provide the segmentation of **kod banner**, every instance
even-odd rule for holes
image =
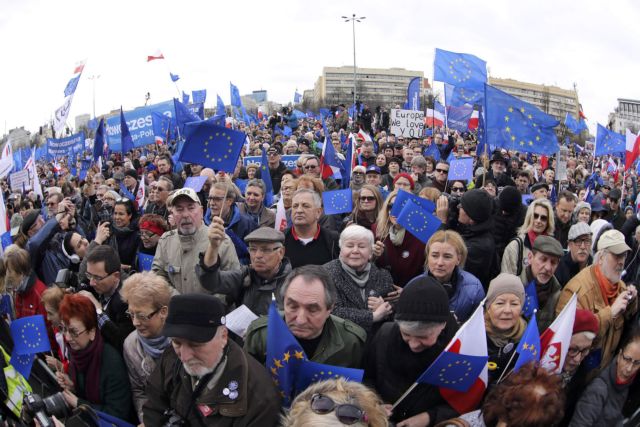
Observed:
[[[296,163],[300,156],[301,155],[281,155],[281,160],[285,165],[288,169],[292,170],[296,168]],[[245,168],[249,164],[257,164],[261,166],[261,162],[262,160],[261,156],[248,156],[244,157],[243,161]]]
[[[72,151],[77,154],[82,152],[84,149],[85,136],[84,132],[80,132],[67,137],[58,139],[47,138],[47,157],[50,159],[71,155]]]
[[[144,107],[140,107],[134,110],[123,112],[133,141],[134,147],[140,147],[155,143],[155,140],[153,128],[152,113],[157,112],[171,117],[175,117],[174,104],[172,100]],[[106,130],[108,147],[112,151],[121,151],[121,141],[120,118],[119,114],[106,119]]]

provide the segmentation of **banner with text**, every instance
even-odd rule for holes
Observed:
[[[285,165],[288,169],[292,170],[296,168],[296,163],[300,156],[301,155],[282,155],[281,160]],[[261,156],[248,156],[244,158],[243,163],[245,167],[250,163],[255,164],[261,165]]]
[[[133,142],[135,148],[155,143],[153,127],[152,113],[157,112],[171,117],[175,117],[174,105],[173,100],[138,108],[131,111],[125,111],[124,114]],[[107,142],[111,151],[121,151],[121,142],[120,117],[119,114],[111,117],[106,120],[106,124]]]
[[[390,132],[396,136],[396,137],[401,136],[405,138],[422,138],[424,134],[424,111],[417,111],[397,109],[392,109],[390,119]]]
[[[85,138],[84,132],[80,132],[64,138],[57,139],[47,138],[47,158],[50,159],[71,155],[72,153],[79,154],[84,150]]]

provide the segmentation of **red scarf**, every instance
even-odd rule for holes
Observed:
[[[70,357],[69,372],[74,384],[77,385],[77,375],[82,372],[85,377],[85,387],[84,394],[89,403],[98,404],[102,403],[100,399],[100,377],[101,363],[104,343],[99,330],[96,330],[95,338],[84,350],[76,350],[70,349]]]
[[[533,247],[535,241],[539,234],[534,232],[533,230],[529,230],[527,233],[531,247]]]
[[[594,265],[594,274],[596,278],[600,288],[604,301],[610,306],[615,300],[618,294],[618,283],[611,283],[605,276],[598,265]]]

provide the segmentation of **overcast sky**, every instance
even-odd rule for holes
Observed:
[[[367,18],[356,26],[357,62],[360,67],[384,68],[397,67],[421,71],[432,80],[434,48],[472,53],[487,61],[491,76],[570,88],[576,83],[579,96],[593,133],[596,121],[606,124],[607,114],[617,106],[617,97],[640,99],[640,57],[637,50],[640,39],[640,3],[629,1],[599,1],[565,2],[555,0],[521,1],[496,0],[486,1],[350,1],[346,0],[304,1],[265,1],[113,0],[106,2],[71,0],[0,0],[0,58],[0,133],[21,125],[32,131],[51,118],[53,111],[63,103],[63,92],[76,62],[86,57],[88,61],[74,99],[68,122],[73,127],[75,115],[92,112],[92,74],[101,76],[95,82],[96,113],[100,115],[122,105],[125,110],[144,104],[144,94],[150,91],[153,104],[175,97],[178,91],[169,78],[169,71],[181,75],[178,85],[181,90],[208,89],[207,106],[214,106],[217,92],[228,105],[230,79],[243,94],[266,88],[270,100],[283,103],[291,101],[296,90],[311,89],[323,66],[353,65],[352,27],[339,18],[354,13]],[[145,57],[159,49],[167,60],[147,63]]]

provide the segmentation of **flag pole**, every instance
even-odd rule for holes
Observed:
[[[497,381],[496,384],[498,384],[500,383],[507,372],[509,366],[517,353],[517,349],[514,349],[513,353],[501,375]],[[509,371],[510,372],[513,370]]]
[[[392,412],[418,385],[418,382],[414,382],[400,397],[393,405],[391,409]]]

